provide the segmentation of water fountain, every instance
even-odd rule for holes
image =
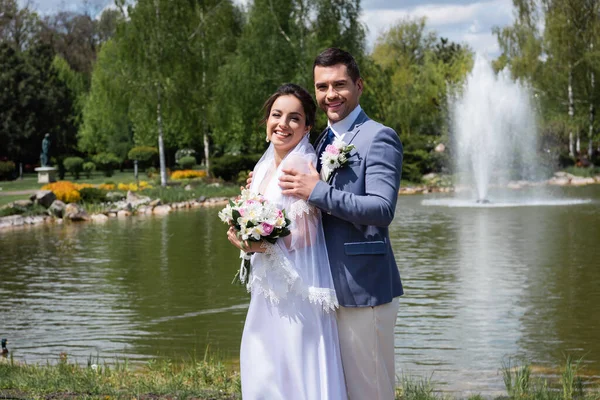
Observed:
[[[564,204],[564,202],[550,199],[544,192],[542,181],[545,175],[538,157],[536,115],[533,97],[527,84],[512,80],[508,68],[495,74],[487,58],[478,54],[475,59],[474,65],[464,84],[449,97],[449,108],[451,119],[450,129],[455,151],[455,171],[458,177],[456,198],[450,199],[440,199],[426,200],[422,204],[430,205],[495,207],[521,205]],[[537,191],[518,196],[513,193],[490,193],[492,188],[505,189],[509,183],[517,181],[525,182],[528,187],[537,187]]]

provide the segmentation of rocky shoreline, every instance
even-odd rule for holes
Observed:
[[[541,181],[508,181],[504,187],[513,190],[518,190],[530,187],[549,186],[584,186],[592,184],[600,184],[600,175],[592,177],[582,177],[573,175],[566,172],[561,171],[555,173],[553,177],[549,179]],[[451,193],[458,192],[467,189],[459,186],[439,185],[440,177],[435,174],[429,174],[423,177],[425,183],[422,185],[407,187],[401,187],[399,191],[399,195],[409,195],[435,193]]]
[[[74,222],[81,221],[103,222],[112,218],[125,218],[135,215],[165,215],[175,210],[219,206],[224,206],[229,202],[229,197],[221,197],[207,198],[203,196],[199,198],[175,203],[163,204],[160,199],[153,200],[147,196],[141,196],[129,191],[124,199],[109,203],[105,203],[106,211],[88,214],[82,205],[75,203],[65,203],[57,199],[51,191],[39,190],[28,200],[18,200],[4,207],[19,208],[25,210],[35,205],[43,206],[46,210],[44,215],[25,216],[19,215],[12,215],[0,218],[0,229],[15,228],[46,223],[56,223],[60,224],[66,221]]]
[[[103,222],[112,218],[125,218],[135,215],[165,215],[176,210],[227,205],[229,197],[217,197],[211,198],[201,197],[187,201],[165,204],[159,199],[154,200],[147,196],[140,196],[128,190],[126,197],[121,194],[122,199],[112,202],[102,204],[107,208],[103,212],[88,214],[80,204],[74,203],[65,203],[57,199],[51,191],[40,190],[31,196],[29,200],[19,200],[5,206],[25,210],[35,205],[43,206],[46,210],[44,214],[31,216],[13,215],[0,217],[0,230],[11,228],[16,228],[49,223],[62,223],[66,221],[82,221]],[[532,187],[549,185],[554,186],[582,186],[600,183],[600,175],[593,177],[580,177],[564,172],[556,172],[553,177],[547,180],[534,182],[526,181],[512,181],[505,184],[508,189],[517,190]],[[411,187],[401,187],[398,195],[409,195],[435,193],[450,193],[462,191],[460,187],[440,185],[440,177],[434,174],[430,174],[424,177],[425,184]]]

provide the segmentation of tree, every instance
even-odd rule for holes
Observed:
[[[128,83],[132,79],[121,57],[118,45],[115,41],[109,40],[102,47],[98,55],[91,81],[91,88],[89,94],[85,99],[82,111],[83,120],[81,128],[78,133],[78,147],[80,151],[95,154],[106,151],[116,155],[123,161],[133,142],[133,135],[129,113],[131,97]]]

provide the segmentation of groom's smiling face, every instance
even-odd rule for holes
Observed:
[[[361,77],[354,82],[348,73],[346,65],[342,64],[337,64],[332,66],[315,66],[314,71],[315,89],[315,93],[318,105],[327,115],[329,121],[333,123],[341,121],[353,111],[359,103],[359,99],[363,89],[363,83]]]

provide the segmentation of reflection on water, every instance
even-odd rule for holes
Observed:
[[[444,390],[490,394],[502,390],[502,379],[498,369],[509,356],[524,356],[537,366],[553,368],[564,359],[564,355],[585,356],[586,373],[600,376],[600,344],[597,339],[600,326],[600,187],[566,189],[560,200],[573,203],[584,199],[587,203],[548,207],[463,208],[444,206],[438,197],[400,197],[395,221],[390,229],[406,292],[402,299],[396,330],[397,372],[430,377]],[[144,217],[109,221],[104,224],[65,224],[0,232],[0,336],[7,337],[15,359],[32,362],[58,359],[60,351],[83,363],[90,355],[108,359],[117,356],[139,361],[159,356],[174,358],[202,355],[207,347],[235,363],[249,296],[243,288],[230,284],[239,262],[238,253],[231,248],[215,210],[204,209],[177,213],[164,217]]]

